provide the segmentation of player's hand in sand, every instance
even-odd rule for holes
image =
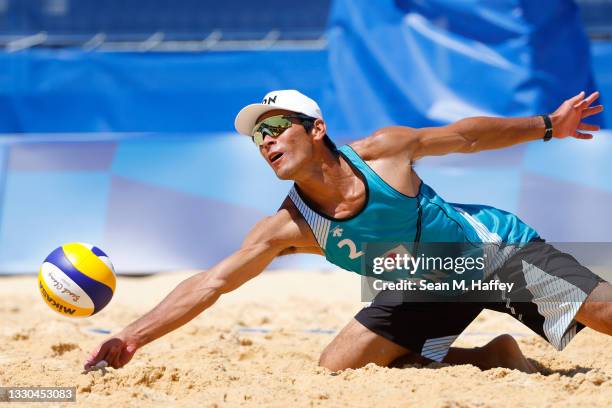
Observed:
[[[102,342],[89,356],[84,365],[85,370],[88,370],[93,367],[101,361],[106,361],[110,367],[117,369],[122,367],[130,361],[138,348],[138,346],[135,341],[129,339],[131,338],[121,333]]]
[[[592,139],[594,135],[583,131],[599,131],[599,126],[582,122],[583,119],[603,111],[604,105],[590,106],[599,96],[599,92],[594,92],[586,98],[584,91],[566,101],[550,116],[553,123],[553,137],[559,138],[572,137],[580,139]]]

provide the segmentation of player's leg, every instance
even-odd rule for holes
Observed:
[[[452,309],[453,304],[405,302],[403,292],[390,290],[380,292],[369,306],[363,308],[326,348],[321,356],[320,365],[333,370],[361,367],[371,362],[383,366],[388,366],[400,357],[408,358],[412,362],[428,363],[432,361],[441,361],[446,355],[451,344],[459,334],[476,316],[480,310],[468,306],[469,310],[463,308],[464,313],[455,314],[455,319],[446,318]]]
[[[400,292],[384,291],[379,294],[371,305],[362,309],[327,347],[321,357],[319,364],[334,371],[349,368],[357,368],[372,363],[386,367],[401,357],[403,363],[416,363],[427,364],[433,361],[460,364],[472,363],[484,369],[501,366],[529,371],[526,361],[514,339],[508,336],[500,336],[485,346],[471,350],[455,348],[448,352],[452,343],[483,309],[483,305],[470,302],[453,303],[449,302],[406,302]]]
[[[395,343],[371,331],[358,321],[353,318],[341,331],[325,349],[322,353],[319,361],[319,365],[334,371],[350,368],[360,368],[370,363],[374,363],[381,366],[388,366],[395,360],[400,357],[410,354],[410,350]]]
[[[371,363],[381,366],[389,366],[398,362],[405,364],[417,363],[425,365],[434,361],[415,353],[373,332],[353,318],[338,335],[325,349],[321,355],[319,365],[334,371],[343,370],[349,368],[359,368]],[[509,335],[505,334],[497,337],[483,347],[469,348],[461,348],[451,347],[442,362],[453,364],[472,364],[484,370],[497,367],[503,367],[528,372],[535,372],[534,368],[522,353],[516,341]]]
[[[575,319],[584,325],[605,334],[612,335],[612,285],[607,282],[600,282],[594,290],[588,296],[576,315]]]

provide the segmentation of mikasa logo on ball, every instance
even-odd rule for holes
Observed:
[[[56,302],[47,292],[44,288],[42,284],[42,283],[39,282],[39,287],[44,299],[47,303],[50,306],[57,309],[60,313],[64,313],[72,315],[74,314],[76,310],[74,309],[69,308],[61,304]]]

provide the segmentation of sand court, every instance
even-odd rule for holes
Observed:
[[[481,346],[499,334],[507,332],[515,336],[525,354],[537,364],[541,373],[531,374],[500,368],[484,371],[470,365],[452,366],[437,364],[421,367],[386,368],[370,365],[360,369],[334,373],[317,366],[320,351],[361,307],[358,276],[337,272],[270,271],[220,299],[216,305],[182,328],[141,349],[124,369],[83,373],[82,364],[87,354],[103,339],[153,307],[173,287],[189,273],[165,274],[141,278],[119,277],[116,295],[105,311],[88,319],[67,319],[53,313],[40,298],[34,276],[3,278],[0,287],[0,383],[5,386],[77,386],[77,406],[99,407],[118,406],[229,406],[250,405],[285,406],[372,406],[382,401],[391,406],[545,406],[549,404],[607,406],[612,398],[612,356],[607,352],[612,346],[612,339],[585,328],[561,354],[524,326],[507,315],[484,311],[453,345],[458,346]],[[525,392],[527,386],[538,392]]]

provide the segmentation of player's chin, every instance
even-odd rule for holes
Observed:
[[[283,180],[291,180],[292,178],[293,173],[290,168],[281,166],[281,167],[274,169],[274,171],[278,179]]]
[[[283,173],[279,173],[277,172],[276,174],[278,179],[283,180],[290,180],[292,179],[291,176],[288,175]]]

